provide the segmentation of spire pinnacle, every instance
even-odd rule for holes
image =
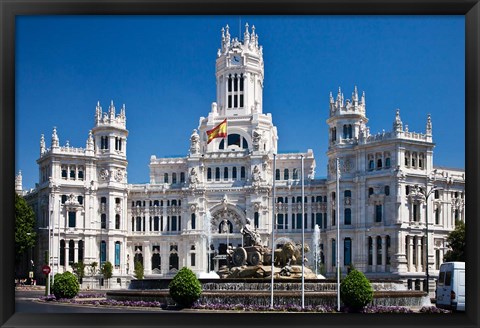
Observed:
[[[432,135],[432,129],[431,114],[428,114],[427,119],[426,130],[426,134],[428,135]]]
[[[53,127],[52,138],[52,142],[51,144],[52,148],[54,147],[58,147],[59,145],[59,139],[57,134],[56,127]]]
[[[41,155],[46,151],[46,147],[45,143],[44,134],[41,134],[40,145],[40,155]]]
[[[402,132],[403,128],[403,124],[400,117],[400,110],[398,109],[397,108],[396,113],[395,120],[393,124],[393,131],[397,133]]]

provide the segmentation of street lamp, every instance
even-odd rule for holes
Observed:
[[[425,204],[426,213],[425,217],[426,243],[426,268],[425,268],[427,284],[426,288],[427,296],[429,293],[429,254],[428,247],[429,243],[428,236],[429,236],[428,231],[428,199],[433,192],[443,190],[443,188],[434,185],[429,191],[421,189],[418,185],[415,185],[415,189],[417,193],[422,193],[425,198]]]

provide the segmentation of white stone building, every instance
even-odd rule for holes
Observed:
[[[426,116],[425,133],[410,132],[402,123],[399,111],[392,113],[393,125],[390,131],[371,135],[367,123],[365,94],[359,95],[356,86],[349,101],[339,89],[336,99],[330,94],[328,126],[329,137],[327,179],[315,179],[315,159],[311,149],[301,153],[278,153],[278,135],[270,113],[265,113],[262,99],[264,71],[263,53],[254,27],[249,31],[248,24],[242,40],[230,37],[228,26],[223,30],[216,61],[217,98],[190,137],[190,149],[187,157],[171,158],[150,157],[150,182],[146,184],[127,184],[127,136],[125,107],[116,113],[113,101],[106,114],[97,104],[94,125],[88,136],[85,148],[74,148],[69,145],[61,146],[54,127],[49,149],[42,134],[40,143],[39,182],[35,190],[23,193],[36,212],[41,239],[35,253],[39,264],[51,242],[53,272],[72,270],[70,264],[80,261],[85,263],[110,261],[114,267],[114,277],[109,284],[113,288],[122,288],[133,277],[134,259],[143,261],[146,277],[169,277],[185,265],[198,274],[216,266],[214,256],[225,253],[227,242],[235,248],[243,243],[240,230],[249,217],[267,247],[271,244],[273,202],[272,187],[275,178],[276,244],[290,240],[300,243],[302,232],[302,175],[304,179],[304,237],[312,250],[308,255],[309,265],[314,268],[313,234],[315,225],[320,227],[319,268],[326,276],[335,276],[337,223],[340,223],[340,266],[344,272],[352,264],[370,277],[401,279],[412,289],[424,288],[426,262],[431,277],[435,276],[447,248],[446,235],[455,228],[455,220],[465,220],[465,170],[435,167],[433,163],[434,147],[430,114]],[[228,125],[228,136],[208,143],[206,132],[225,120]],[[340,194],[336,195],[336,158],[340,163]],[[17,193],[22,191],[20,174],[17,178]],[[49,224],[53,226],[53,238],[48,238]],[[427,208],[423,192],[429,194]],[[336,216],[337,200],[340,209],[338,220]],[[428,211],[428,240],[425,234]],[[228,221],[228,234],[222,224]]]

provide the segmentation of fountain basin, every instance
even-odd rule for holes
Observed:
[[[200,279],[202,286],[202,293],[198,301],[199,304],[235,304],[269,306],[271,301],[270,281],[265,279]],[[430,300],[426,293],[422,291],[407,291],[402,282],[386,280],[373,280],[372,285],[374,292],[372,305],[418,307],[431,305]],[[122,300],[133,300],[156,301],[172,306],[174,302],[169,295],[168,285],[171,279],[148,279],[144,280],[132,280],[128,290],[117,290],[107,292],[107,299]],[[335,307],[337,302],[336,281],[332,280],[324,280],[306,279],[304,287],[305,305],[310,306],[322,305]],[[277,279],[274,283],[274,304],[281,305],[301,305],[301,281],[284,281]]]

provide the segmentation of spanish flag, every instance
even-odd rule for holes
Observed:
[[[207,132],[208,139],[207,144],[211,142],[213,139],[218,138],[223,138],[227,137],[227,119],[226,119],[212,129],[207,131],[206,134]]]

